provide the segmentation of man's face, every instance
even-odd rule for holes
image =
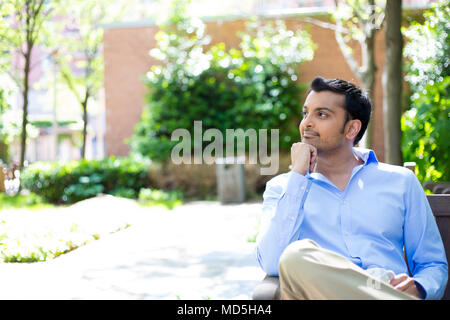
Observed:
[[[311,91],[307,97],[303,109],[303,118],[299,127],[302,138],[302,142],[310,144],[316,147],[319,154],[337,149],[344,145],[345,141],[346,113],[343,107],[346,96],[329,91],[321,91],[319,92]]]

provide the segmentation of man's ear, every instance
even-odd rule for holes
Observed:
[[[350,140],[354,140],[358,134],[361,129],[361,125],[362,125],[361,121],[357,119],[353,119],[355,120],[350,120],[348,123],[346,134],[346,138],[347,138]]]

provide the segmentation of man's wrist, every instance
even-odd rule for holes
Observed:
[[[290,170],[292,171],[302,175],[305,176],[307,172],[307,169],[297,168],[294,167]]]

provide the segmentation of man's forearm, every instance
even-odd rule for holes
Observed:
[[[265,193],[265,197],[263,205],[263,211],[267,220],[263,227],[257,240],[257,259],[262,269],[267,273],[271,275],[278,275],[278,265],[279,259],[284,249],[292,242],[298,240],[300,229],[299,227],[302,221],[303,216],[301,212],[301,207],[307,194],[307,179],[300,174],[291,172],[285,189],[281,192],[276,192],[269,186]]]

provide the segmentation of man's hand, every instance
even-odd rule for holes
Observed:
[[[418,289],[413,278],[409,277],[408,275],[403,273],[403,274],[394,275],[396,276],[390,280],[390,284],[396,289],[421,299],[424,297],[421,297]]]
[[[291,150],[291,155],[292,171],[305,175],[307,171],[313,172],[317,159],[317,150],[314,146],[301,142],[297,142],[292,145]]]

